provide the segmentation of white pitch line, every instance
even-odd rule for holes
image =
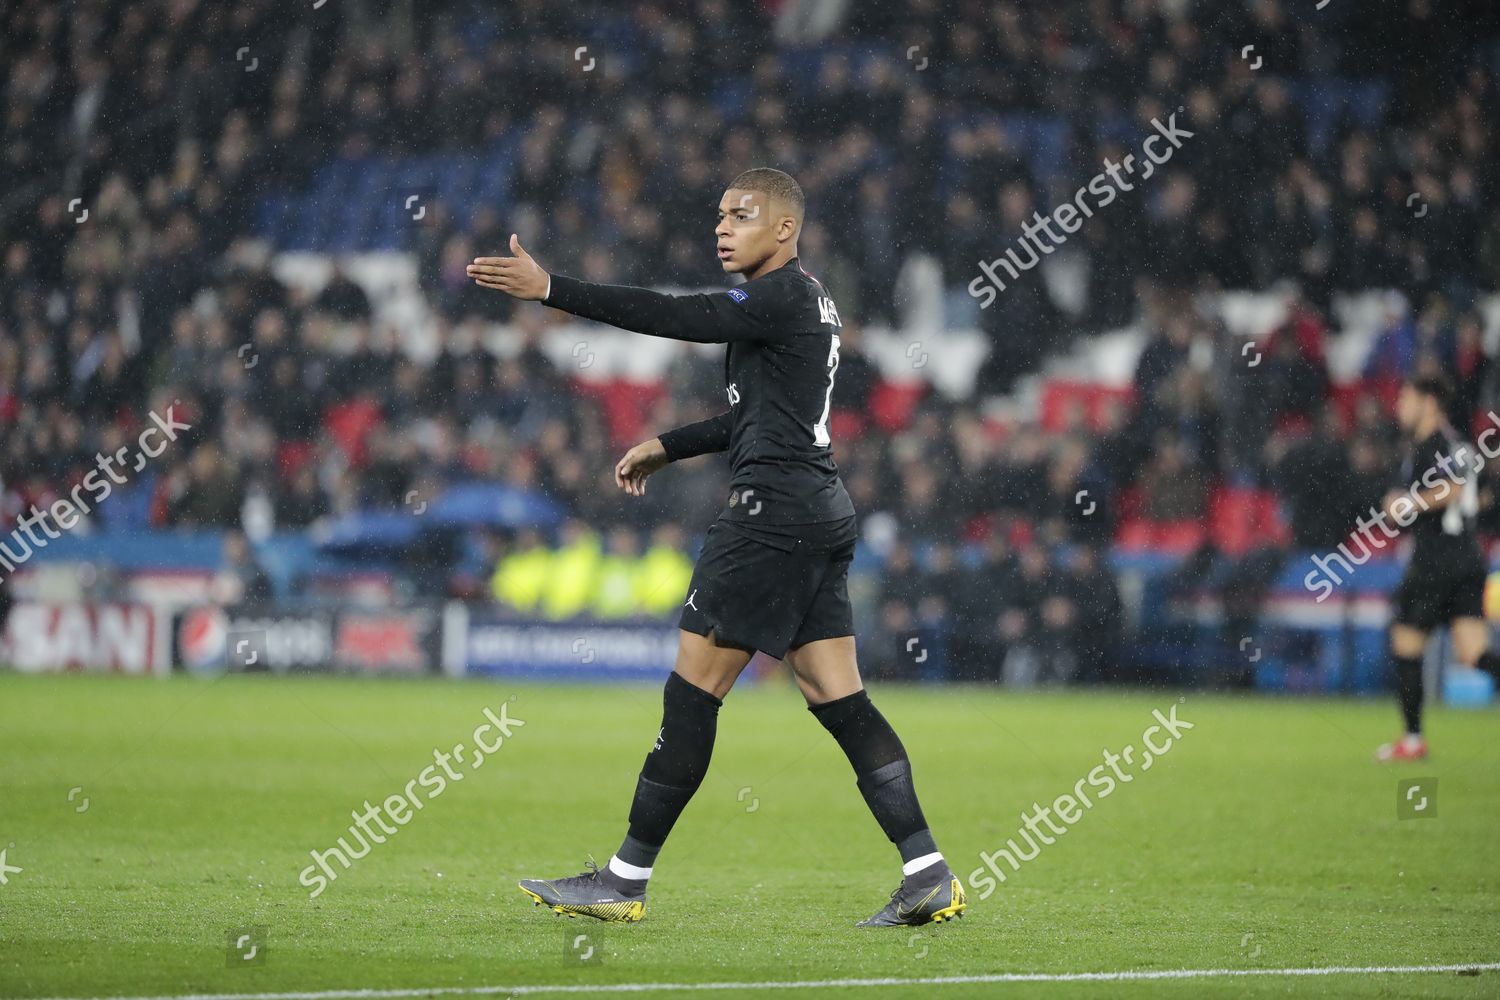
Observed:
[[[795,990],[924,985],[935,986],[968,984],[1110,982],[1279,976],[1385,975],[1500,971],[1500,963],[1466,963],[1458,964],[1393,966],[1345,966],[1278,969],[1200,969],[1067,973],[1008,973],[942,977],[841,979],[798,981],[679,983],[638,983],[583,985],[548,984],[480,987],[431,987],[382,990],[366,989],[270,993],[184,994],[159,996],[92,998],[86,1000],[390,1000],[415,997],[617,993],[633,993],[653,991],[696,991]],[[45,998],[49,1000],[81,1000],[85,998]]]

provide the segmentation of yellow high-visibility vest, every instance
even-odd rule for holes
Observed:
[[[661,617],[667,616],[682,606],[692,575],[693,563],[685,554],[666,546],[654,546],[646,552],[637,565],[636,574],[637,603],[646,614]]]
[[[640,560],[635,556],[605,556],[600,564],[598,578],[592,608],[594,614],[603,619],[624,619],[635,615],[638,610],[636,583]]]
[[[496,600],[520,611],[535,611],[547,583],[553,554],[545,548],[538,546],[533,548],[509,554],[500,560],[491,581],[491,591]]]
[[[542,614],[550,620],[564,620],[577,616],[587,609],[595,590],[601,558],[600,544],[597,536],[589,535],[575,543],[556,550],[552,557],[547,580],[541,599]]]

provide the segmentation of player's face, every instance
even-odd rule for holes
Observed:
[[[1398,423],[1403,431],[1413,431],[1421,422],[1424,409],[1425,397],[1417,391],[1410,385],[1401,387],[1397,400],[1396,413]]]
[[[769,197],[764,192],[727,189],[719,205],[716,232],[718,257],[725,274],[753,271],[777,252],[779,246]]]

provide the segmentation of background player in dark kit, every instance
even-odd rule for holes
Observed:
[[[671,461],[727,449],[733,473],[726,508],[710,531],[686,595],[676,665],[665,686],[662,728],[640,774],[623,843],[606,867],[567,879],[523,881],[522,890],[558,911],[614,920],[640,920],[652,866],[673,825],[706,774],[722,700],[757,649],[787,660],[813,713],[845,750],[867,804],[903,859],[903,880],[888,904],[864,924],[878,926],[921,924],[961,915],[966,905],[963,887],[938,851],[915,794],[909,760],[897,735],[871,702],[859,676],[845,579],[855,540],[854,510],[833,462],[827,425],[838,360],[840,317],[828,292],[800,267],[796,250],[804,212],[803,193],[791,176],[761,167],[736,177],[721,199],[715,232],[722,269],[750,280],[726,292],[680,296],[549,275],[511,238],[512,257],[477,258],[467,269],[477,284],[636,332],[686,341],[727,344],[725,372],[729,410],[713,418],[672,431],[631,449],[616,466],[617,485],[632,495],[643,495],[647,477]]]
[[[1424,375],[1409,380],[1402,388],[1397,403],[1397,419],[1414,444],[1401,472],[1404,486],[1386,497],[1385,512],[1394,521],[1399,513],[1412,518],[1406,532],[1412,540],[1411,558],[1394,598],[1394,615],[1390,630],[1390,647],[1405,732],[1401,738],[1376,750],[1380,761],[1420,760],[1428,754],[1422,730],[1423,679],[1421,662],[1430,631],[1446,623],[1450,629],[1455,658],[1500,677],[1500,657],[1490,650],[1490,628],[1484,617],[1483,598],[1488,569],[1475,533],[1478,493],[1475,449],[1461,439],[1447,419],[1452,389],[1442,376]],[[1404,504],[1414,504],[1415,517]]]

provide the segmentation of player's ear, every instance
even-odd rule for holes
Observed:
[[[798,222],[794,216],[787,215],[781,217],[778,221],[776,235],[778,242],[786,242],[795,238],[798,231]]]

